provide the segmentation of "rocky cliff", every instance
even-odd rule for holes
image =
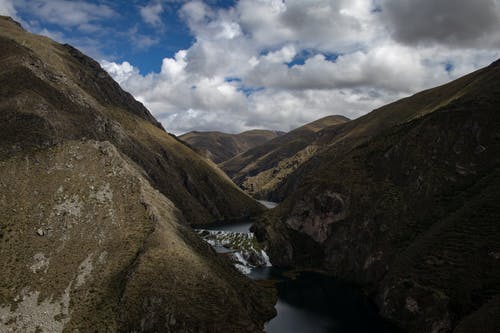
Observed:
[[[58,44],[46,38],[29,34],[9,18],[0,17],[0,194],[0,332],[7,332],[223,332],[254,332],[262,330],[264,321],[273,315],[273,295],[242,275],[226,260],[221,258],[190,229],[189,225],[259,213],[261,207],[229,181],[224,174],[174,137],[166,133],[145,108],[124,91],[92,60],[70,46]]]
[[[284,266],[291,265],[324,269],[333,274],[363,285],[379,305],[382,313],[409,332],[470,332],[474,331],[495,332],[499,326],[500,264],[500,208],[498,204],[500,184],[500,61],[490,66],[443,86],[426,91],[376,110],[362,118],[324,130],[319,141],[324,147],[285,180],[295,188],[282,204],[264,216],[256,228],[260,237],[267,240],[272,263]]]

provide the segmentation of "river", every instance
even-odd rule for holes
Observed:
[[[394,328],[389,325],[379,316],[376,308],[368,298],[352,285],[340,281],[332,277],[312,272],[302,272],[291,275],[280,269],[272,267],[254,267],[255,263],[246,261],[238,251],[229,249],[223,243],[230,238],[233,245],[235,237],[246,239],[253,237],[250,231],[251,223],[240,223],[236,224],[226,225],[209,228],[210,235],[208,240],[219,253],[235,253],[239,259],[235,262],[235,266],[248,276],[253,279],[274,281],[278,292],[278,300],[276,306],[277,316],[265,324],[265,331],[269,333],[292,333],[297,332],[304,333],[313,332],[318,333],[327,332],[346,333],[369,332],[375,333],[396,332]],[[258,266],[271,266],[263,258]],[[264,205],[269,208],[273,208],[277,205],[267,201]],[[251,249],[257,252],[262,249]],[[207,236],[207,232],[199,234]],[[217,240],[211,238],[216,236]]]

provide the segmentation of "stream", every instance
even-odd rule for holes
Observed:
[[[398,332],[380,317],[374,304],[354,286],[329,276],[312,272],[300,272],[292,276],[281,269],[272,267],[265,251],[255,239],[250,230],[251,223],[239,223],[196,230],[217,252],[230,257],[236,267],[244,274],[253,279],[275,281],[278,294],[278,300],[276,306],[277,316],[265,324],[265,331],[269,333],[290,333],[297,332],[304,333],[313,332],[317,333],[326,332],[346,333],[363,332]],[[277,204],[270,202],[260,202],[268,208],[273,209]]]

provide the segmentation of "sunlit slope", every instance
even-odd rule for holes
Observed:
[[[0,21],[0,96],[0,158],[5,158],[30,147],[47,147],[68,139],[92,139],[111,142],[144,169],[147,177],[155,187],[170,198],[180,209],[190,223],[200,224],[218,220],[228,220],[260,212],[260,206],[230,182],[220,171],[174,137],[165,132],[144,106],[133,99],[131,95],[123,91],[97,63],[70,46],[56,43],[47,38],[27,33],[14,22],[2,17]]]
[[[262,144],[283,134],[282,132],[265,130],[251,130],[236,134],[231,134],[219,132],[205,132],[195,131],[179,136],[180,139],[188,144],[202,155],[210,159],[215,163],[219,164],[233,157],[254,147]]]
[[[339,125],[349,120],[342,116],[328,116],[305,125],[281,136],[246,151],[221,164],[221,168],[239,185],[249,193],[258,198],[269,198],[269,194],[277,188],[283,180],[316,152],[317,147],[314,143],[318,136],[318,132],[325,127]]]

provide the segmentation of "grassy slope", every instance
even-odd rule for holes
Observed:
[[[281,133],[276,131],[260,130],[252,130],[236,134],[231,134],[219,132],[201,132],[197,131],[186,133],[178,138],[187,143],[202,155],[210,159],[215,163],[219,164],[247,150],[264,143],[281,135]]]
[[[121,89],[97,64],[74,49],[25,32],[14,21],[1,17],[0,22],[0,204],[0,251],[5,262],[0,277],[0,331],[39,332],[83,331],[120,331],[197,330],[254,332],[262,328],[263,321],[273,314],[272,295],[241,275],[226,261],[217,256],[187,225],[259,212],[261,208],[240,190],[218,169],[161,128],[144,107]]]
[[[12,20],[0,18],[0,42],[3,51],[0,55],[0,94],[2,98],[0,105],[1,112],[0,133],[0,157],[7,157],[30,146],[49,146],[67,139],[89,138],[110,141],[146,171],[148,178],[154,186],[171,199],[183,212],[190,223],[200,224],[221,220],[227,220],[258,213],[262,208],[233,184],[212,164],[206,161],[171,135],[167,134],[143,106],[120,88],[99,65],[70,46],[58,44],[47,38],[30,34],[19,28]]]
[[[280,264],[316,265],[327,269],[342,277],[357,281],[371,288],[385,315],[412,332],[431,331],[440,327],[451,329],[463,318],[478,311],[500,293],[500,273],[497,256],[500,250],[499,208],[497,203],[499,196],[500,116],[498,112],[500,101],[500,63],[491,66],[473,73],[449,84],[429,90],[379,109],[366,116],[333,129],[325,129],[322,139],[327,147],[299,168],[287,181],[300,180],[298,187],[279,207],[269,213],[260,225],[262,234],[271,244],[271,259]],[[488,330],[497,325],[489,317]],[[484,310],[477,315],[489,312]]]
[[[4,259],[0,276],[0,331],[31,332],[107,332],[200,330],[250,332],[258,331],[264,320],[272,315],[271,295],[240,274],[188,228],[181,213],[170,200],[152,188],[144,176],[144,172],[109,143],[90,141],[68,141],[56,147],[27,151],[0,162],[0,186],[1,190],[0,211],[0,251]]]
[[[317,134],[313,144],[316,148],[315,152],[306,162],[301,164],[291,172],[284,175],[283,180],[267,194],[272,200],[281,201],[299,187],[304,177],[318,169],[329,159],[321,156],[320,152],[325,152],[324,155],[333,158],[337,158],[352,149],[370,140],[375,136],[392,127],[407,122],[434,111],[440,107],[447,104],[460,97],[471,82],[481,75],[480,71],[465,76],[448,84],[421,92],[413,96],[405,98],[385,106],[357,119],[341,124],[334,124],[322,128]]]
[[[301,164],[309,158],[315,151],[315,147],[309,147],[317,137],[317,133],[323,128],[340,124],[345,122],[349,119],[341,116],[328,116],[294,130],[281,136],[248,150],[221,164],[221,168],[239,185],[241,186],[248,192],[259,198],[265,198],[268,192],[273,189],[285,178]]]

